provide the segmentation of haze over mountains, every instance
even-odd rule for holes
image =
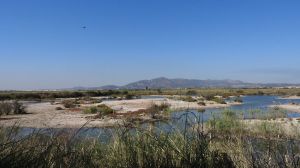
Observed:
[[[300,84],[295,84],[273,83],[265,84],[253,83],[249,83],[238,80],[228,80],[230,79],[222,80],[207,80],[189,79],[185,79],[181,78],[171,79],[163,77],[159,77],[161,78],[157,78],[149,80],[142,80],[135,82],[133,82],[123,86],[109,85],[98,87],[76,87],[69,89],[65,89],[68,90],[95,90],[99,89],[104,90],[127,89],[147,89],[145,88],[153,89],[157,89],[162,88],[166,89],[185,88],[246,88],[267,87],[291,87],[300,86]]]

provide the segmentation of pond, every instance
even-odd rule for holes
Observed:
[[[212,117],[212,115],[217,115],[219,114],[226,109],[228,109],[234,111],[239,114],[242,113],[246,116],[246,119],[248,115],[249,116],[248,112],[251,110],[259,110],[262,112],[268,112],[269,109],[271,105],[277,105],[290,103],[294,102],[295,103],[300,103],[300,99],[281,99],[280,97],[276,96],[244,96],[243,98],[242,96],[243,103],[239,105],[235,105],[228,108],[214,108],[206,109],[204,113],[203,112],[203,117],[204,121],[205,121]],[[300,113],[295,111],[291,111],[285,110],[288,118],[293,118],[300,117]],[[186,113],[186,111],[180,111],[172,113],[172,116],[174,119],[179,118],[183,115],[182,114]],[[192,113],[199,114],[197,110],[190,110],[188,111]]]
[[[243,99],[243,104],[231,106],[230,108],[214,108],[206,109],[203,114],[196,111],[198,110],[179,111],[171,113],[171,120],[168,122],[158,122],[154,123],[154,126],[160,128],[160,129],[168,132],[173,130],[174,128],[178,128],[182,127],[186,123],[186,119],[189,118],[189,121],[199,119],[199,117],[203,117],[203,121],[207,121],[214,116],[220,115],[224,110],[228,109],[234,111],[238,114],[242,113],[245,117],[249,116],[248,111],[251,110],[259,110],[263,113],[267,113],[270,106],[273,105],[285,104],[293,102],[296,103],[300,103],[300,99],[281,99],[277,96],[245,96],[241,98]],[[84,128],[77,132],[73,129],[43,129],[37,130],[42,133],[51,134],[61,133],[69,131],[76,133],[81,137],[94,137],[104,139],[109,139],[109,137],[114,130],[111,128]],[[36,129],[30,128],[20,128],[18,136],[22,137],[30,134],[36,131]],[[286,111],[287,117],[291,118],[300,117],[300,113],[293,111]],[[150,124],[146,124],[143,126],[147,126]],[[161,98],[159,95],[157,98]]]

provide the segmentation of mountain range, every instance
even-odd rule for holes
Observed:
[[[145,88],[153,89],[157,89],[161,88],[165,89],[188,88],[248,88],[271,87],[299,87],[300,85],[300,84],[296,84],[274,83],[263,84],[259,83],[251,83],[245,82],[238,80],[228,80],[230,79],[222,80],[207,80],[189,79],[185,79],[181,78],[171,79],[163,77],[159,77],[161,78],[157,78],[148,80],[142,80],[135,82],[133,82],[123,86],[109,85],[98,87],[76,87],[68,89],[62,89],[65,90],[105,90],[128,89],[147,89]]]

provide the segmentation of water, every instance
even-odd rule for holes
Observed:
[[[175,128],[182,127],[187,120],[192,123],[197,122],[196,120],[199,120],[200,116],[205,121],[209,120],[213,115],[217,116],[221,114],[226,108],[211,108],[206,110],[203,114],[196,111],[198,110],[181,111],[173,112],[170,117],[172,118],[170,122],[157,122],[153,125],[163,130],[169,132]],[[293,102],[296,103],[300,103],[300,99],[281,99],[276,96],[246,96],[242,98],[244,104],[231,106],[229,109],[234,111],[238,114],[242,113],[247,116],[247,112],[250,110],[260,110],[263,112],[267,113],[270,106],[273,105],[285,104]],[[84,128],[77,132],[77,136],[83,138],[94,137],[104,139],[109,139],[110,135],[115,131],[113,129],[105,128]],[[66,130],[76,132],[76,130],[68,129],[41,129],[40,133],[51,135],[59,133],[66,132]],[[36,130],[32,128],[20,128],[21,130],[18,136],[22,137],[24,136],[29,135]],[[300,114],[295,111],[287,111],[287,117],[292,118],[300,117]],[[158,99],[161,99],[163,97],[157,96]],[[153,98],[153,96],[150,96],[146,98]]]
[[[243,103],[239,105],[235,105],[228,108],[214,108],[206,109],[206,110],[203,114],[199,114],[196,110],[189,110],[190,113],[194,113],[194,114],[203,116],[204,121],[205,121],[211,118],[213,114],[214,115],[217,116],[222,113],[225,109],[228,109],[234,111],[238,114],[244,114],[246,117],[249,116],[249,111],[252,110],[259,110],[263,112],[267,112],[271,105],[277,105],[290,103],[294,102],[295,103],[300,103],[300,99],[280,99],[280,97],[276,96],[244,96],[246,97],[242,97],[243,101]],[[295,118],[300,117],[300,113],[295,111],[293,111],[285,110],[288,118]],[[182,117],[182,115],[187,112],[185,111],[184,111],[173,112],[172,117],[175,119]]]

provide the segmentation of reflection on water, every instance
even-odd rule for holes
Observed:
[[[280,99],[279,97],[275,96],[246,96],[242,98],[243,100],[243,104],[231,106],[230,108],[214,108],[208,109],[204,112],[203,117],[204,121],[205,121],[212,117],[212,115],[219,115],[223,110],[228,109],[235,111],[239,114],[242,113],[247,116],[249,111],[252,110],[259,110],[263,112],[268,112],[268,110],[271,105],[275,105],[291,103],[291,102],[300,103],[300,99]],[[300,113],[298,113],[294,111],[287,111],[286,109],[287,115],[287,117],[291,118],[300,117]],[[173,118],[177,118],[181,116],[182,114],[186,112],[187,111],[180,111],[178,112],[174,112],[172,115]],[[189,110],[189,111],[199,115],[199,113],[195,110]]]

